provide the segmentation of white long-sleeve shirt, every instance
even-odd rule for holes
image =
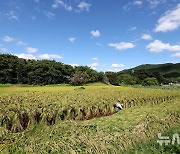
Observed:
[[[120,104],[118,103],[117,102],[116,107],[122,110],[123,108],[124,107]]]

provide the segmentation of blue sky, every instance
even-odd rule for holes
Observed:
[[[10,53],[22,58],[31,59],[53,59],[67,64],[76,65],[86,65],[99,71],[117,71],[143,64],[152,63],[154,64],[171,62],[175,63],[180,62],[180,0],[0,0],[0,53]]]

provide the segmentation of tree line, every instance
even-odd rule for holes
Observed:
[[[146,85],[157,85],[166,81],[162,75],[157,72],[151,72],[143,70],[132,72],[130,74],[126,74],[119,72],[98,72],[94,70],[87,66],[79,66],[73,67],[70,65],[64,64],[60,62],[57,62],[53,60],[29,60],[23,59],[13,55],[7,54],[0,54],[0,84],[8,84],[6,83],[14,84],[30,84],[39,85],[58,84],[65,83],[73,85],[81,85],[89,83],[100,82],[107,84],[118,85],[124,85],[122,84],[129,85],[139,84]]]

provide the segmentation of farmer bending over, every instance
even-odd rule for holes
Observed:
[[[122,105],[118,103],[117,102],[114,106],[114,108],[115,112],[119,112],[118,111],[123,109],[123,105]]]

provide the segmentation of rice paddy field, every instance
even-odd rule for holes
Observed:
[[[160,146],[157,142],[157,134],[162,132],[162,135],[171,137],[175,133],[180,134],[180,90],[151,89],[143,88],[122,87],[99,85],[93,85],[84,87],[62,86],[39,86],[33,87],[3,86],[0,87],[0,153],[15,153],[19,154],[24,153],[94,153],[139,153],[180,153],[180,147],[179,143]],[[125,109],[115,113],[113,105],[118,102],[123,105]]]

